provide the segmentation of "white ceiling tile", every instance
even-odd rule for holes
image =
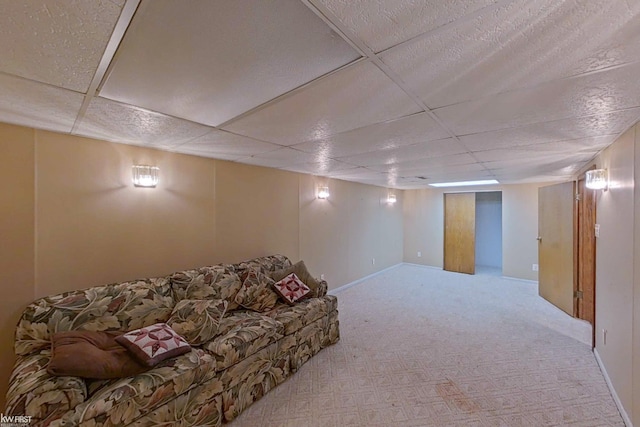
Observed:
[[[451,25],[445,30],[394,49],[382,55],[382,59],[433,109],[512,89],[531,86],[543,82],[640,60],[640,29],[637,24],[640,8],[636,7],[636,14],[632,14],[624,0],[601,2],[588,1],[572,2],[518,0],[506,4],[495,11],[481,13],[476,19]],[[625,32],[614,38],[611,33]]]
[[[334,160],[324,160],[326,161],[314,162],[308,162],[285,167],[286,170],[291,171],[309,174],[319,175],[332,177],[336,174],[340,175],[340,173],[349,173],[349,171],[353,171],[358,168],[349,164]]]
[[[6,75],[0,73],[0,120],[4,122],[65,133],[70,132],[82,103],[84,96],[75,92],[28,80]]]
[[[352,164],[360,166],[383,165],[381,164],[390,165],[418,159],[423,159],[464,153],[467,151],[460,142],[453,138],[446,139],[422,143],[386,150],[382,150],[351,156],[341,157],[339,159]]]
[[[275,150],[247,158],[242,158],[237,161],[244,163],[267,167],[278,168],[285,168],[292,165],[306,163],[313,163],[318,161],[314,155],[286,147],[281,147]]]
[[[191,0],[187,7],[184,3],[167,0],[155,0],[142,3],[121,45],[112,70],[100,95],[116,100],[133,104],[205,124],[216,126],[232,118],[358,58],[359,54],[301,2],[286,0],[259,2],[251,0]]]
[[[389,0],[310,0],[314,3],[324,6],[351,31],[373,50],[377,52],[424,33],[438,28],[488,5],[494,4],[497,0],[425,0],[421,1],[411,0],[407,1]]]
[[[640,73],[640,62],[618,68],[564,80],[556,80],[531,88],[512,91],[450,106],[435,110],[436,115],[451,129],[458,135],[522,126],[547,121],[609,113],[609,112],[640,106],[640,81],[637,77]]]
[[[92,100],[86,112],[75,133],[108,140],[126,143],[170,147],[184,143],[201,136],[210,131],[209,127],[184,120],[164,115],[128,105],[97,97]]]
[[[426,113],[419,113],[386,122],[378,123],[334,135],[322,140],[307,142],[293,146],[297,149],[321,155],[327,158],[337,158],[351,155],[391,149],[423,142],[444,139],[450,135]]]
[[[281,144],[292,145],[312,140],[323,139],[335,134],[416,113],[421,110],[416,103],[376,67],[366,60],[348,67],[315,82],[290,96],[285,97],[224,127],[232,132]]]
[[[0,0],[0,71],[45,83],[81,92],[86,92],[95,72],[121,11],[121,6],[105,0],[90,1],[82,0],[50,1],[40,0]]]
[[[523,145],[527,145],[557,141],[569,141],[578,139],[602,136],[615,137],[625,130],[640,117],[640,108],[633,108],[628,110],[618,111],[613,113],[543,122],[525,126],[465,135],[459,138],[470,151],[480,151],[489,149],[506,148]]]
[[[277,145],[260,141],[219,130],[213,130],[208,133],[179,146],[173,148],[173,150],[190,154],[227,160],[236,160],[273,151],[281,147]]]
[[[470,165],[478,162],[471,154],[464,154],[458,154],[432,158],[416,159],[397,163],[390,165],[382,164],[369,166],[370,169],[378,171],[407,170],[416,169],[416,168],[445,167],[460,165]]]

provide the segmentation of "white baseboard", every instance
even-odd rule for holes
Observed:
[[[613,397],[615,403],[622,417],[626,427],[633,427],[631,420],[625,410],[617,394],[609,377],[603,362],[599,355],[598,351],[594,348],[593,352],[603,375],[607,385]]]
[[[420,267],[429,269],[444,270],[440,267],[432,266],[428,265],[412,263],[408,262],[404,262],[399,265],[405,265],[415,267]]]
[[[401,263],[394,265],[356,280],[354,281],[334,289],[328,291],[328,294],[335,295],[364,281],[379,275],[390,270],[397,268],[403,264]]]

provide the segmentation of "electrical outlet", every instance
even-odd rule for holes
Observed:
[[[534,263],[533,265],[532,263],[532,271],[539,271],[539,265]]]
[[[375,265],[375,258],[372,258],[372,265]]]
[[[422,256],[421,251],[418,251],[417,254],[418,257],[421,257]]]
[[[320,277],[321,280],[325,280],[325,275],[323,274],[321,274]]]

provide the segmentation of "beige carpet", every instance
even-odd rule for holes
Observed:
[[[590,326],[567,315],[537,296],[537,284],[486,275],[467,276],[419,266],[402,265],[338,293],[340,317],[341,341],[317,354],[296,374],[250,407],[229,426],[235,427],[282,426],[509,426],[620,426],[624,425],[589,346]]]

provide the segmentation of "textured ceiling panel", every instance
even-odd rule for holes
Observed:
[[[313,162],[293,165],[286,168],[287,170],[302,173],[318,175],[333,176],[337,173],[344,172],[354,171],[357,167],[349,164],[334,160],[326,160],[319,162]]]
[[[426,113],[420,113],[387,122],[374,124],[335,135],[323,140],[311,141],[296,145],[295,148],[304,151],[320,154],[326,157],[334,158],[370,152],[380,150],[386,150],[427,141],[439,140],[449,136],[447,132],[441,127]]]
[[[606,113],[633,107],[640,106],[640,62],[607,71],[563,80],[556,80],[530,88],[508,92],[434,110],[438,117],[458,135],[501,129],[573,117],[580,117]]]
[[[83,96],[75,92],[15,77],[0,74],[0,120],[9,123],[66,133],[71,131],[77,114],[83,100]]]
[[[98,97],[92,100],[86,112],[75,133],[115,141],[140,145],[149,145],[161,147],[170,147],[184,143],[203,135],[211,130],[209,127],[116,102]]]
[[[411,170],[421,168],[445,168],[450,166],[463,165],[477,165],[477,160],[469,154],[456,154],[447,156],[431,158],[417,159],[401,162],[391,165],[381,164],[383,165],[372,165],[367,167],[376,171],[386,172],[393,170]]]
[[[212,130],[212,131],[200,137],[194,139],[185,144],[172,148],[183,153],[228,160],[234,160],[264,153],[278,149],[280,146],[273,144],[264,142],[218,130]]]
[[[466,149],[455,139],[449,138],[443,140],[433,141],[411,145],[389,150],[381,150],[373,152],[351,156],[341,157],[340,160],[360,166],[383,165],[381,164],[391,165],[416,159],[420,159],[466,153]]]
[[[310,0],[315,4],[324,6],[347,28],[374,51],[378,52],[426,32],[434,30],[468,14],[472,14],[482,7],[496,3],[496,0],[408,0],[404,1],[392,0]]]
[[[516,88],[530,86],[551,80],[580,74],[640,60],[640,27],[636,24],[640,16],[640,7],[632,14],[624,0],[600,2],[589,1],[571,2],[518,0],[506,5],[495,12],[483,14],[471,21],[449,26],[446,30],[391,50],[382,56],[383,60],[408,83],[432,109]],[[607,16],[607,25],[603,25],[600,16]],[[614,32],[618,37],[612,38]]]
[[[406,94],[375,66],[365,61],[353,65],[315,82],[299,91],[224,127],[232,132],[272,142],[289,145],[325,138],[335,134],[379,122],[406,116],[421,110]]]
[[[634,108],[613,113],[576,118],[565,119],[534,124],[516,128],[512,128],[461,136],[460,139],[470,151],[480,151],[488,149],[504,148],[556,141],[574,140],[580,138],[588,138],[593,135],[604,135],[609,136],[611,142],[632,123],[640,117],[640,108]]]
[[[208,0],[140,0],[103,0],[88,1],[0,0],[0,121],[184,153],[398,188],[421,188],[432,182],[496,177],[503,183],[569,180],[640,117],[640,0],[273,0],[269,2]],[[90,83],[99,84],[100,95],[85,92]],[[361,59],[354,45],[368,56]]]
[[[121,5],[105,0],[88,1],[84,0],[49,1],[45,2],[36,0],[0,0],[0,71],[80,92],[86,92],[121,11]]]
[[[241,158],[237,161],[244,163],[260,166],[275,168],[282,168],[287,170],[295,165],[300,165],[308,163],[317,163],[318,161],[317,157],[312,154],[303,152],[286,147],[280,147],[278,149],[246,158]]]
[[[191,0],[186,8],[184,3],[167,0],[143,1],[119,50],[115,64],[101,92],[102,96],[206,124],[216,126],[234,117],[358,58],[359,54],[337,35],[301,2],[292,0],[275,0],[267,2],[258,2],[251,0]]]

